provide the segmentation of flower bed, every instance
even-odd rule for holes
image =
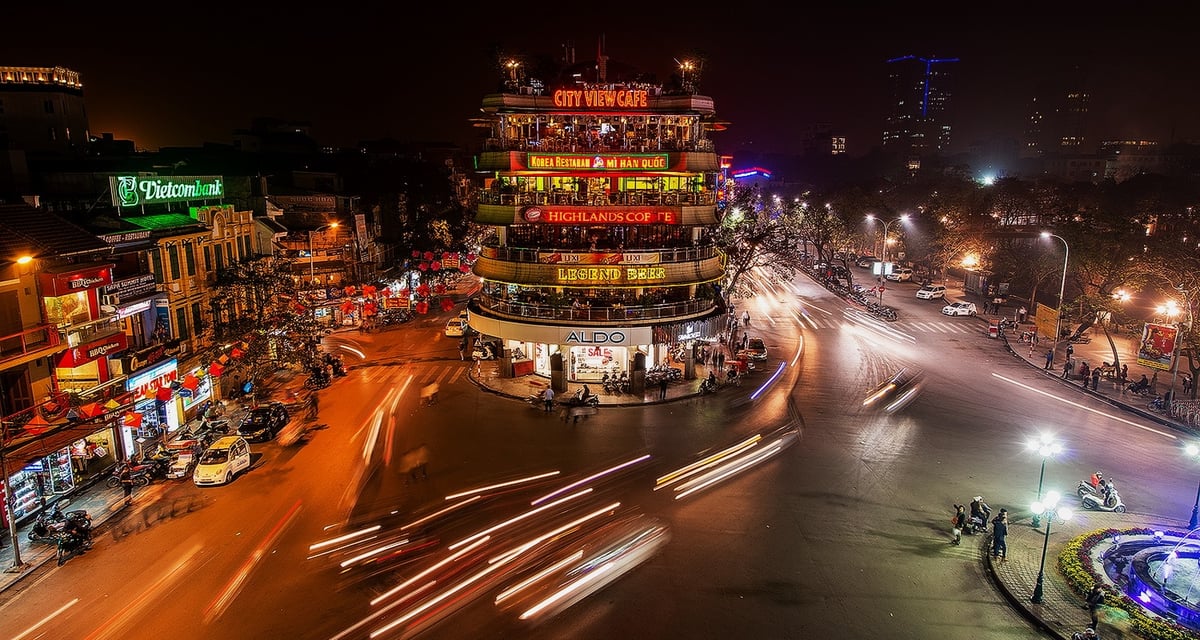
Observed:
[[[1106,585],[1102,570],[1096,567],[1092,557],[1093,546],[1110,539],[1115,535],[1154,535],[1154,529],[1134,528],[1121,530],[1108,528],[1071,539],[1058,557],[1058,569],[1074,591],[1083,597],[1097,584]],[[1200,635],[1172,621],[1153,615],[1123,592],[1107,589],[1106,605],[1122,609],[1129,615],[1133,630],[1142,637],[1152,640],[1200,640]],[[1163,531],[1165,536],[1184,538],[1188,534],[1172,531]]]

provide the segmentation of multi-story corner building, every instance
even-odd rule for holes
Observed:
[[[0,148],[21,150],[29,154],[51,154],[84,153],[89,135],[88,119],[83,96],[83,87],[79,73],[62,67],[30,67],[0,66]]]
[[[609,73],[604,60],[568,68],[561,78],[547,82],[508,82],[506,92],[485,96],[482,109],[491,132],[476,166],[490,173],[478,197],[476,222],[494,227],[495,234],[484,243],[472,270],[482,281],[481,293],[469,303],[469,326],[477,332],[500,339],[509,355],[502,372],[546,375],[558,386],[568,381],[591,382],[627,371],[635,382],[645,366],[662,361],[672,346],[715,336],[725,327],[720,317],[726,311],[718,286],[724,274],[723,256],[710,240],[709,230],[718,223],[718,157],[708,136],[715,114],[712,98],[694,93],[694,83],[683,81],[675,89]]]
[[[912,159],[945,152],[951,143],[951,125],[947,118],[950,99],[949,75],[946,65],[958,61],[958,58],[930,58],[908,55],[887,60],[892,100],[882,139],[884,147],[904,154]]]

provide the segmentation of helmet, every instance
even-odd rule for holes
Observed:
[[[983,500],[982,496],[975,496],[973,499],[973,501],[979,502]]]

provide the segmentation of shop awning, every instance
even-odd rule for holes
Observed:
[[[87,427],[76,427],[64,428],[32,441],[23,444],[5,454],[6,458],[14,462],[18,461],[22,464],[27,464],[68,446],[75,441],[88,435],[96,429],[95,425]],[[10,471],[14,470],[10,465]]]

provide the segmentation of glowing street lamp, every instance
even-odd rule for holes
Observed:
[[[1027,444],[1028,448],[1036,452],[1042,459],[1037,494],[1037,500],[1041,502],[1046,460],[1062,452],[1062,445],[1056,442],[1050,434],[1043,434],[1035,439],[1031,439]],[[1035,511],[1032,520],[1031,525],[1035,528],[1040,527],[1040,514]]]
[[[1051,531],[1051,525],[1055,515],[1065,520],[1069,519],[1071,514],[1069,508],[1058,504],[1062,496],[1056,491],[1051,491],[1046,494],[1045,499],[1032,504],[1031,509],[1034,514],[1046,516],[1046,528],[1040,567],[1036,582],[1035,589],[1031,598],[1032,603],[1039,604],[1043,602],[1044,584],[1044,572],[1048,543]]]
[[[315,262],[313,252],[312,235],[316,232],[320,232],[328,228],[336,230],[340,224],[337,221],[321,226],[316,229],[308,231],[308,247],[310,266],[310,278],[312,283],[316,283],[315,272]]]
[[[1060,289],[1058,300],[1058,313],[1056,319],[1054,342],[1055,350],[1061,335],[1061,318],[1063,311],[1063,300],[1065,289],[1065,280],[1067,273],[1069,254],[1069,246],[1066,240],[1060,236],[1043,230],[1040,235],[1044,238],[1052,237],[1057,238],[1063,242],[1065,251]]]

